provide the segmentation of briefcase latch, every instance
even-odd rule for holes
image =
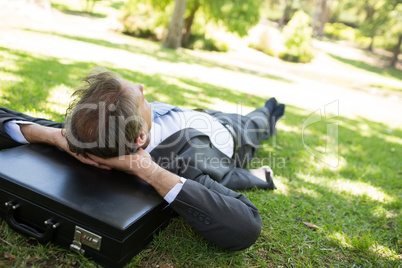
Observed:
[[[85,229],[78,226],[75,227],[74,235],[74,239],[72,244],[70,245],[70,249],[77,252],[84,254],[86,250],[82,249],[82,245],[84,245],[99,251],[101,246],[102,237],[89,231],[85,230]]]

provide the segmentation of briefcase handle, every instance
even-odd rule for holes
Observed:
[[[32,237],[36,239],[41,243],[47,243],[51,241],[53,235],[53,231],[59,226],[59,223],[55,223],[50,219],[44,222],[46,228],[45,232],[41,232],[35,229],[35,228],[19,222],[15,219],[14,215],[14,211],[20,207],[20,204],[15,204],[11,201],[5,203],[6,209],[6,215],[5,219],[9,226],[13,229],[29,237]]]

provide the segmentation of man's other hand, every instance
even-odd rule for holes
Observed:
[[[153,186],[158,193],[163,197],[173,188],[176,184],[181,183],[180,177],[162,168],[153,161],[149,153],[144,150],[141,147],[135,154],[131,155],[118,156],[116,157],[106,159],[102,158],[89,154],[88,155],[93,161],[97,162],[100,166],[104,166],[122,171],[136,176]]]
[[[149,175],[149,173],[153,173],[159,167],[152,159],[149,153],[141,148],[135,153],[136,154],[119,156],[105,159],[88,153],[89,158],[96,163],[101,166],[107,167],[109,169],[116,169],[130,174],[135,175],[140,177]]]
[[[70,151],[67,140],[64,134],[63,136],[65,130],[63,129],[58,129],[52,133],[53,137],[53,145],[63,150],[77,159],[81,162],[89,165],[104,169],[109,169],[111,168],[101,165],[100,165],[96,162],[92,160],[88,157],[83,156],[85,155],[75,153],[71,151]]]

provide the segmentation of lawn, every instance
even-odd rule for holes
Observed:
[[[263,142],[256,157],[274,169],[277,191],[254,190],[242,192],[259,208],[263,221],[263,228],[260,238],[251,248],[238,252],[229,252],[218,248],[201,237],[180,218],[175,218],[165,230],[154,237],[153,242],[130,262],[128,267],[145,266],[190,266],[221,267],[225,266],[256,267],[401,267],[402,251],[402,129],[361,117],[348,117],[335,115],[328,121],[322,120],[303,128],[312,112],[295,105],[287,105],[286,116],[278,123],[278,136]],[[262,105],[267,97],[264,92],[251,94],[220,83],[214,83],[147,69],[131,68],[119,61],[81,60],[67,56],[50,56],[27,49],[0,47],[0,106],[59,121],[63,120],[69,97],[81,78],[92,68],[100,64],[119,73],[126,79],[134,83],[141,82],[146,86],[146,96],[149,101],[159,100],[186,107],[216,108],[217,104],[222,105],[223,109],[241,104],[246,109]],[[32,30],[33,34],[57,38],[58,42],[72,42],[108,53],[117,50],[127,55],[142,54],[148,58],[174,68],[183,62],[200,69],[225,70],[236,76],[249,75],[268,84],[281,83],[291,86],[292,82],[279,76],[255,73],[250,69],[232,68],[217,61],[203,59],[190,53],[178,52],[163,49],[151,42],[136,40],[136,46],[113,43],[107,40],[79,37]],[[1,220],[0,231],[0,266],[22,267],[26,266],[45,267],[59,266],[88,267],[97,266],[94,262],[51,244],[42,245],[11,230]],[[326,154],[325,147],[334,143],[330,148],[338,151],[332,155],[332,168],[324,158],[316,159],[310,151],[319,157]],[[328,124],[333,124],[338,131],[334,133],[327,133]],[[396,79],[402,75],[396,71],[391,74]]]

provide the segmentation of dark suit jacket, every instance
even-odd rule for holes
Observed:
[[[234,160],[229,158],[213,146],[208,136],[194,129],[184,129],[170,136],[151,152],[153,160],[166,169],[189,180],[183,186],[182,190],[171,204],[172,208],[203,236],[223,248],[231,250],[240,250],[248,247],[256,241],[261,231],[262,221],[257,208],[242,194],[233,191],[230,189],[249,189],[253,187],[267,188],[271,187],[243,169],[237,168]],[[44,119],[35,118],[0,107],[0,149],[19,145],[4,132],[4,123],[10,120],[21,120],[35,122],[42,125],[61,128],[64,123],[57,123]],[[222,162],[217,163],[220,158]]]

